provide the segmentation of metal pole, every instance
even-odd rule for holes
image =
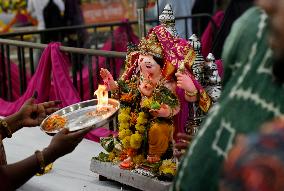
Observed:
[[[145,21],[145,9],[147,4],[147,0],[137,0],[137,12],[138,22],[139,38],[145,37],[146,32]]]

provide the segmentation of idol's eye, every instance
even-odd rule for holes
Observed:
[[[140,62],[143,62],[144,58],[140,58]]]

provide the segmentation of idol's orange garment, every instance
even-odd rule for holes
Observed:
[[[148,133],[148,139],[149,149],[148,154],[151,155],[155,155],[160,157],[165,153],[168,148],[170,141],[171,141],[172,133],[173,126],[171,124],[164,122],[156,122],[151,125],[151,126]]]

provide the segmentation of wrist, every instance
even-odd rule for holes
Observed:
[[[174,114],[173,109],[172,108],[168,109],[170,110],[169,113],[168,118],[172,118]]]
[[[6,121],[4,120],[0,120],[0,128],[1,132],[0,133],[1,133],[1,137],[3,138],[8,137],[6,138],[10,138],[12,137],[12,133],[13,133],[11,129],[8,125]]]
[[[7,123],[9,128],[10,128],[12,132],[14,132],[23,127],[23,123],[21,118],[18,113],[16,113],[14,114],[9,116],[4,119]]]
[[[46,164],[49,164],[53,162],[57,159],[61,157],[60,156],[56,150],[52,148],[49,146],[42,151]]]
[[[118,83],[116,81],[112,81],[112,83],[110,83],[110,87],[112,91],[114,91],[118,89]]]

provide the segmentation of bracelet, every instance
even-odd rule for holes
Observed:
[[[10,128],[8,126],[7,122],[4,120],[0,120],[0,128],[2,128],[6,134],[6,137],[11,138],[12,136],[12,132]]]
[[[40,167],[40,169],[38,173],[42,175],[43,173],[44,175],[45,168],[45,164],[44,157],[42,151],[37,150],[36,152],[35,150],[35,155]]]
[[[198,92],[196,89],[194,92],[190,92],[185,90],[185,94],[190,97],[194,97],[195,96],[199,93]]]

